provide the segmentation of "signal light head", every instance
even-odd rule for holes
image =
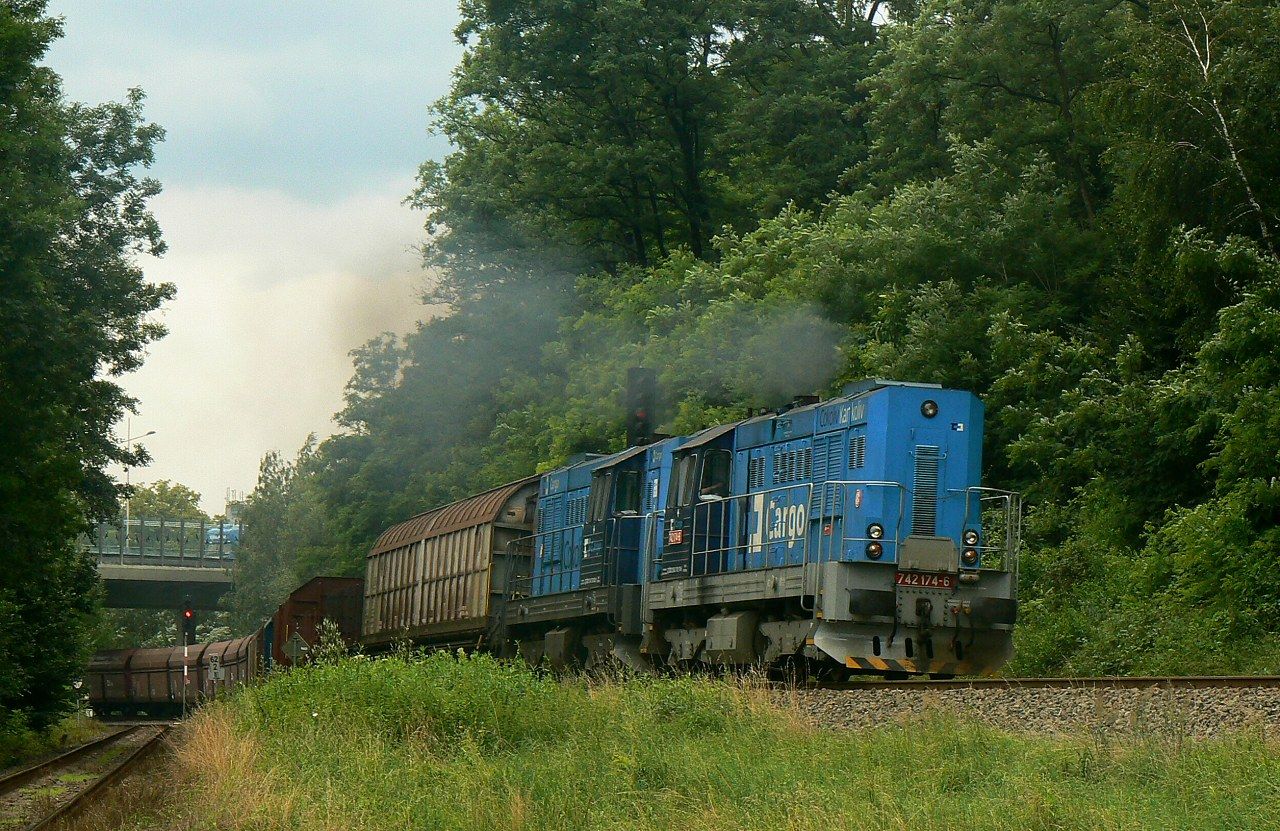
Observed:
[[[979,535],[977,531],[973,529],[966,529],[963,534],[962,540],[966,546],[976,546],[979,540]]]
[[[867,529],[867,536],[873,540],[878,540],[882,538],[884,534],[883,526],[878,523],[871,523]]]
[[[193,610],[188,608],[184,610],[182,614],[185,619],[189,619],[193,618],[194,614]]]
[[[964,564],[969,566],[973,566],[977,564],[979,557],[978,552],[972,548],[966,548],[962,553],[961,557]]]
[[[931,399],[925,401],[921,406],[921,412],[924,417],[930,419],[935,417],[939,411],[939,407],[937,403]]]
[[[868,559],[877,560],[883,555],[883,547],[881,543],[877,542],[870,542],[866,547],[865,552]]]

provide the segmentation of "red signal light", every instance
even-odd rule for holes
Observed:
[[[183,611],[183,616],[185,619],[189,619],[193,618],[194,614],[193,610],[188,608]]]

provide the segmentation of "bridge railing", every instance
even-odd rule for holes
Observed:
[[[92,534],[81,538],[81,549],[95,555],[100,562],[130,564],[225,568],[235,559],[244,530],[242,523],[142,517],[130,517],[127,521],[122,517],[115,521],[98,523]]]

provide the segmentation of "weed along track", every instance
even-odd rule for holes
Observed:
[[[30,831],[55,827],[59,821],[71,816],[128,773],[160,745],[170,728],[167,724],[130,726],[4,778],[0,783],[0,829],[20,829]]]

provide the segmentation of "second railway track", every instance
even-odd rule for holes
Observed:
[[[0,778],[0,828],[39,831],[53,827],[89,804],[106,789],[129,773],[158,747],[171,728],[166,724],[140,724],[124,728],[39,763]]]

